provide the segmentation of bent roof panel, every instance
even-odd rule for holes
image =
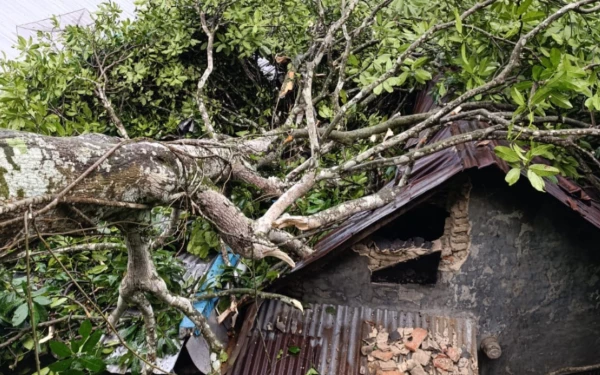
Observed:
[[[461,172],[473,168],[479,169],[494,165],[507,173],[509,166],[495,155],[494,148],[504,142],[494,141],[483,142],[470,142],[442,150],[417,160],[414,165],[409,181],[403,190],[392,203],[374,210],[358,214],[350,218],[342,225],[334,230],[315,245],[315,253],[308,258],[298,262],[292,273],[298,272],[310,264],[322,258],[337,248],[348,243],[358,235],[363,237],[375,231],[383,222],[401,214],[407,209],[410,203],[415,203],[439,186]],[[588,190],[576,183],[559,175],[557,185],[546,181],[546,189],[549,194],[576,212],[593,225],[600,228],[600,203],[596,192]],[[442,129],[429,140],[428,144],[460,134],[486,127],[486,123],[479,121],[457,121]],[[421,110],[427,111],[432,108],[425,106]]]

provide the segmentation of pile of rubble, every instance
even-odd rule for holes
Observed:
[[[370,375],[478,375],[477,362],[468,351],[453,347],[448,337],[438,333],[432,335],[426,330],[422,328],[399,328],[390,332],[383,328],[372,327],[369,337],[363,340],[361,351],[362,355],[368,358],[368,369],[361,368],[361,374],[367,374],[367,370]]]

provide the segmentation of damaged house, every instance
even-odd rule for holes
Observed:
[[[597,374],[600,369],[600,205],[595,193],[559,176],[557,185],[546,181],[547,194],[536,192],[525,178],[510,188],[503,178],[509,167],[493,153],[495,142],[467,143],[426,157],[416,162],[408,184],[394,202],[381,208],[355,216],[333,231],[317,244],[315,253],[273,286],[277,291],[301,300],[307,305],[304,314],[277,301],[265,301],[261,306],[250,308],[237,339],[230,341],[226,374],[345,374],[410,375]],[[443,128],[428,141],[432,142],[478,128],[479,122],[460,121]],[[423,112],[432,106],[430,102],[421,104]]]

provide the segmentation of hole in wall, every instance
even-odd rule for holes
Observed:
[[[441,259],[441,252],[436,252],[431,254],[425,255],[418,258],[409,260],[398,264],[372,272],[371,277],[371,281],[375,283],[413,284],[427,285],[436,283],[438,278],[438,269]]]
[[[406,241],[415,238],[421,238],[427,241],[432,241],[441,237],[444,233],[445,222],[449,214],[444,208],[431,204],[424,203],[416,207],[411,210],[380,229],[377,233],[378,236]]]

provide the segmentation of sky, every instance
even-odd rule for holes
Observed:
[[[36,34],[36,29],[48,27],[48,19],[55,15],[57,16],[62,15],[63,24],[76,22],[83,23],[89,22],[90,13],[94,12],[99,4],[106,0],[0,0],[0,57],[3,51],[9,58],[14,58],[18,56],[18,51],[11,47],[16,44],[17,36],[17,31],[21,36],[28,37]],[[134,0],[113,0],[122,8],[124,17],[133,17],[134,13]]]

